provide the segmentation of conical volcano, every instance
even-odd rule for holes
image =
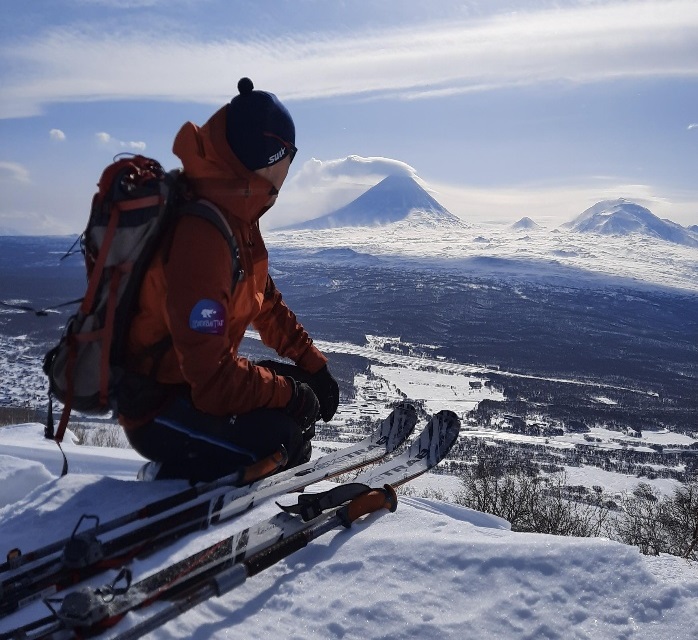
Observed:
[[[376,226],[405,221],[416,225],[420,224],[452,226],[463,226],[461,220],[452,214],[437,201],[410,176],[391,175],[348,204],[332,212],[311,220],[283,228],[286,229],[324,229],[341,227]]]

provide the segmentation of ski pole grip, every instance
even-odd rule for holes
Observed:
[[[362,516],[384,509],[394,512],[397,508],[397,496],[394,489],[391,485],[387,484],[381,489],[373,489],[359,496],[350,502],[346,507],[344,514],[346,518],[347,526]]]

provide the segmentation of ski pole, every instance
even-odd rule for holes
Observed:
[[[312,524],[307,528],[292,535],[253,555],[249,558],[191,587],[188,594],[183,596],[155,615],[114,637],[110,640],[135,640],[154,630],[192,608],[214,596],[219,597],[244,584],[248,578],[254,576],[305,547],[313,540],[341,525],[348,528],[360,517],[385,509],[394,512],[397,507],[397,496],[393,487],[387,483],[382,489],[372,489],[360,495],[347,504],[337,509],[319,522]]]

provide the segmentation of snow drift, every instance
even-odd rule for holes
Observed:
[[[698,638],[698,574],[695,567],[675,557],[644,558],[636,549],[603,539],[582,539],[512,533],[503,520],[439,501],[403,496],[396,513],[375,514],[347,529],[331,533],[228,594],[197,607],[151,635],[155,638],[246,638],[349,639],[456,638],[460,640],[547,638],[658,640]],[[81,514],[95,512],[105,519],[183,488],[180,482],[141,483],[130,480],[139,461],[129,450],[106,450],[66,443],[73,473],[59,479],[38,460],[46,460],[50,469],[61,467],[55,445],[41,439],[42,426],[34,424],[0,429],[0,473],[5,479],[23,474],[22,488],[29,494],[18,500],[6,482],[1,484],[0,540],[4,549],[19,546],[25,550],[70,533]],[[230,532],[277,512],[271,501],[231,522],[191,536],[131,565],[135,575],[140,577],[202,548]],[[0,621],[0,632],[46,610],[40,602]],[[143,611],[131,614],[114,629],[120,631],[145,616]],[[95,587],[113,579],[114,571],[90,581]],[[108,477],[98,471],[105,460],[112,461]],[[429,476],[427,483],[437,488],[445,477]]]

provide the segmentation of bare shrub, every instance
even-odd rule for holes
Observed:
[[[642,553],[652,555],[667,553],[698,561],[698,482],[678,487],[671,496],[664,496],[647,484],[642,482],[632,493],[624,495],[621,501],[622,512],[615,520],[614,526],[611,531],[611,536],[624,543],[638,546]]]
[[[513,531],[545,533],[556,535],[567,535],[587,537],[601,534],[610,510],[599,494],[594,494],[585,501],[571,498],[564,473],[550,476],[542,476],[530,469],[514,469],[503,467],[497,460],[481,458],[475,466],[466,468],[461,477],[463,489],[455,495],[456,502],[473,509],[501,517],[510,523]]]
[[[123,448],[122,437],[121,439],[122,429],[117,425],[106,425],[98,428],[93,431],[90,440],[90,444],[93,446],[102,447]]]
[[[8,406],[0,407],[0,426],[38,422],[41,422],[42,418],[40,414],[35,408],[27,406],[16,407]]]

